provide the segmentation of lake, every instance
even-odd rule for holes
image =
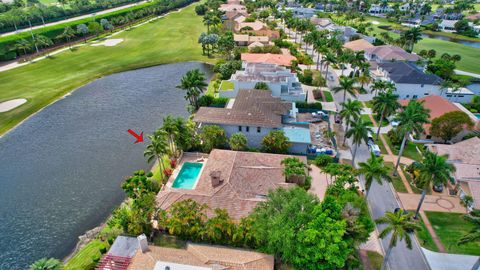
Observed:
[[[198,68],[207,73],[207,79],[211,76],[208,66],[201,63],[189,62],[158,66],[115,74],[91,82],[39,112],[0,139],[0,269],[27,269],[28,265],[37,259],[44,257],[62,258],[70,253],[76,245],[79,236],[102,223],[115,207],[124,200],[124,194],[120,186],[126,176],[139,169],[149,169],[151,165],[146,164],[143,154],[145,143],[133,144],[135,140],[126,130],[130,129],[147,134],[161,126],[163,117],[169,114],[188,117],[183,91],[175,87],[188,70]]]
[[[453,38],[441,35],[433,34],[422,34],[422,37],[426,38],[430,38],[442,40],[452,42],[461,44],[475,48],[480,48],[480,42],[475,41],[471,41]]]

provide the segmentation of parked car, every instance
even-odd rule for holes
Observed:
[[[342,123],[342,120],[340,114],[336,114],[335,117],[335,123],[340,124]]]
[[[378,157],[382,154],[381,153],[379,146],[375,144],[370,144],[369,147],[370,152],[374,154],[374,155]]]
[[[442,183],[438,183],[433,185],[433,189],[435,192],[442,193],[444,188],[444,185]]]
[[[373,145],[375,144],[374,139],[372,133],[369,132],[368,134],[368,138],[367,143],[368,146]]]

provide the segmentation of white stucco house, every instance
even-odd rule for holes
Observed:
[[[386,13],[394,11],[393,10],[393,9],[387,5],[373,4],[369,7],[371,8],[367,11],[371,14],[382,14]]]
[[[278,65],[265,63],[245,62],[243,64],[243,70],[240,70],[231,76],[230,80],[234,85],[233,91],[220,91],[220,97],[235,98],[240,89],[255,89],[255,85],[260,82],[266,83],[273,97],[278,97],[285,101],[306,101],[306,92],[302,87],[296,75],[286,68]]]
[[[414,65],[410,63],[402,62],[386,62],[382,63],[378,63],[377,69],[372,72],[374,79],[390,81],[394,83],[396,87],[395,94],[399,95],[399,99],[417,99],[432,95],[442,96],[449,99],[452,99],[456,102],[470,102],[474,95],[475,94],[466,88],[456,89],[442,89],[441,85],[442,79],[435,75],[425,73]]]
[[[260,148],[264,137],[274,130],[283,130],[291,145],[289,152],[297,154],[306,154],[307,150],[311,143],[310,131],[309,128],[303,128],[288,124],[289,120],[296,119],[298,111],[294,102],[286,102],[277,97],[273,97],[269,91],[263,90],[240,90],[235,97],[226,108],[202,107],[198,110],[193,119],[199,126],[206,125],[217,125],[224,129],[228,138],[237,133],[243,133],[247,138],[248,146],[252,148]]]

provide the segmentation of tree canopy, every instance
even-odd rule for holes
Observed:
[[[442,138],[444,142],[448,142],[456,136],[465,128],[471,128],[473,125],[473,123],[469,116],[465,113],[460,111],[449,112],[444,114],[443,115],[432,120],[432,124],[430,129],[430,133],[432,136]]]

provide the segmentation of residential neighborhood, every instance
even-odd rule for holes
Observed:
[[[432,270],[480,270],[480,70],[476,59],[480,54],[479,3],[472,0],[423,1],[173,0],[133,1],[113,0],[105,2],[40,0],[0,2],[0,164],[0,269],[61,270],[287,270],[299,269]]]

